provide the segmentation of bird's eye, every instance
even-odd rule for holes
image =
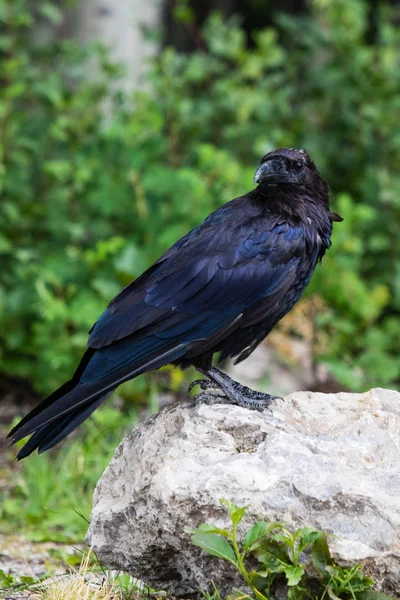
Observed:
[[[304,163],[301,161],[295,161],[293,165],[295,170],[298,171],[302,170],[304,166]]]

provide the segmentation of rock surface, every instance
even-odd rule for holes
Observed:
[[[167,409],[138,426],[120,445],[97,486],[87,540],[103,564],[126,571],[158,589],[164,589],[177,596],[196,594],[197,588],[206,588],[213,579],[224,593],[243,585],[230,565],[193,547],[185,530],[206,522],[227,526],[228,518],[218,499],[226,498],[241,506],[250,504],[246,524],[259,518],[285,521],[293,528],[311,526],[333,533],[331,548],[337,561],[348,564],[360,562],[377,581],[379,589],[400,599],[400,392],[374,389],[364,394],[326,394],[299,392],[274,403],[272,410],[259,413],[228,405],[183,405]]]

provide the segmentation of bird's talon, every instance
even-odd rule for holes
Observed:
[[[213,382],[207,379],[201,379],[193,381],[188,388],[188,392],[190,393],[194,387],[198,385],[202,391],[213,390],[220,390],[219,386],[218,386]]]
[[[188,393],[190,393],[195,386],[200,385],[203,380],[199,380],[192,381],[188,388]]]
[[[230,403],[229,399],[225,396],[221,395],[213,395],[208,392],[201,392],[193,397],[194,402],[197,404],[201,404],[201,403],[209,405],[218,404],[228,404]]]

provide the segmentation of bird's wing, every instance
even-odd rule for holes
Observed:
[[[259,299],[276,293],[295,277],[296,268],[304,254],[305,240],[302,227],[291,226],[274,218],[262,219],[252,217],[238,225],[226,218],[223,223],[215,219],[207,221],[184,237],[138,279],[122,291],[111,303],[92,329],[89,340],[89,347],[96,349],[104,348],[129,336],[131,345],[134,340],[139,344],[155,335],[154,343],[162,344],[167,340],[187,344],[197,340],[214,337],[238,318],[241,313]]]

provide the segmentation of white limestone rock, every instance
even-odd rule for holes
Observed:
[[[331,545],[336,561],[346,564],[360,562],[377,581],[381,590],[400,598],[400,548],[400,393],[379,388],[362,394],[329,394],[298,392],[274,403],[271,411],[260,413],[229,405],[186,404],[167,409],[143,422],[121,443],[95,490],[94,503],[87,539],[102,563],[127,572],[157,589],[163,589],[177,596],[196,595],[198,587],[206,588],[213,579],[224,593],[243,585],[231,566],[191,545],[190,537],[184,530],[208,521],[226,527],[230,522],[218,499],[226,498],[241,506],[250,505],[244,526],[257,519],[283,520],[293,528],[311,526],[334,534]]]

